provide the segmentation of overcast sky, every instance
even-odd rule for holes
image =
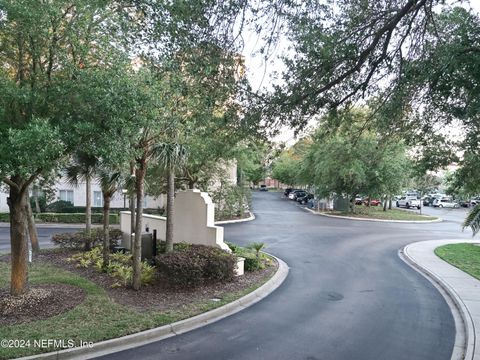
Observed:
[[[276,58],[285,52],[288,46],[288,42],[284,39],[279,42],[268,60],[263,59],[262,55],[254,53],[260,48],[258,36],[253,32],[247,32],[244,34],[245,44],[243,53],[245,60],[246,72],[253,89],[258,90],[262,88],[271,89],[270,76],[275,72],[280,74],[284,69],[283,63]],[[286,142],[290,145],[293,145],[296,141],[293,130],[286,127],[281,130],[281,133],[273,140]],[[471,7],[477,14],[480,13],[480,0],[470,0],[470,2],[465,1],[463,6],[468,8]],[[451,1],[459,2],[455,0]]]

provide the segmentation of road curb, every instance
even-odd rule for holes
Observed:
[[[257,289],[241,298],[220,307],[184,320],[162,326],[122,337],[99,342],[94,344],[92,348],[86,347],[63,350],[19,358],[21,360],[40,359],[45,360],[76,359],[89,359],[144,345],[184,333],[210,324],[232,315],[255,304],[266,297],[274,291],[283,283],[287,276],[289,271],[288,265],[282,260],[270,254],[268,254],[277,260],[278,264],[278,268],[276,272],[267,282]]]
[[[474,322],[468,309],[455,290],[446,282],[440,277],[436,275],[414,259],[409,253],[409,248],[417,243],[412,243],[399,250],[398,255],[404,262],[427,279],[440,293],[444,298],[451,311],[455,324],[456,333],[454,346],[451,358],[451,360],[473,360],[475,356],[475,345],[476,339]]]
[[[377,219],[373,219],[353,217],[335,215],[320,213],[308,208],[302,208],[309,212],[313,214],[326,217],[344,219],[349,220],[366,221],[375,222],[398,223],[408,223],[421,224],[428,223],[426,224],[432,223],[436,223],[441,222],[444,220],[440,218],[438,218],[434,220],[426,220],[422,221],[414,220],[395,220]]]
[[[218,221],[213,224],[216,225],[220,225],[236,223],[248,222],[249,221],[255,220],[256,217],[255,216],[253,212],[249,211],[250,216],[248,218],[232,220]]]

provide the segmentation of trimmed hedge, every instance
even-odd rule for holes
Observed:
[[[85,223],[85,213],[74,213],[70,214],[60,213],[42,213],[35,216],[37,222],[56,223]],[[94,213],[96,214],[92,214],[92,224],[103,224],[103,214],[98,214]],[[110,214],[110,224],[119,224],[119,214]]]
[[[43,223],[41,222],[50,223],[85,223],[85,213],[41,213],[39,214],[35,214],[35,218],[37,223]],[[92,224],[103,224],[103,214],[92,213]],[[119,214],[110,214],[110,224],[119,224]],[[0,213],[0,222],[9,222],[10,218],[9,213]]]
[[[156,262],[160,269],[166,276],[167,281],[173,286],[190,287],[194,287],[202,284],[206,282],[222,282],[232,280],[235,275],[235,269],[237,261],[235,256],[220,249],[208,246],[200,245],[189,245],[180,250],[175,250],[169,253],[160,255],[155,258]]]
[[[51,241],[55,244],[62,248],[75,249],[84,249],[87,237],[85,231],[78,231],[80,232],[62,233],[58,233],[53,235]],[[91,246],[94,247],[103,244],[103,228],[95,228],[91,230],[90,238]],[[118,229],[109,228],[110,245],[110,249],[112,249],[119,244],[122,238],[122,231]]]
[[[45,213],[66,213],[71,214],[86,213],[86,206],[75,206],[71,203],[67,201],[59,200],[54,202],[47,205]],[[103,207],[93,207],[92,205],[91,209],[92,213],[99,214],[103,213]],[[112,213],[118,213],[123,210],[127,210],[129,209],[117,208],[111,208],[110,211]]]

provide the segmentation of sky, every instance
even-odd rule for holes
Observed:
[[[269,59],[265,61],[262,56],[256,53],[260,46],[258,36],[252,31],[248,31],[244,34],[245,46],[243,52],[245,59],[246,73],[254,91],[263,88],[272,89],[270,82],[270,77],[274,72],[281,73],[285,68],[281,60],[276,58],[286,52],[288,48],[288,41],[284,38],[280,40]],[[285,142],[289,145],[293,145],[297,140],[294,135],[294,131],[288,127],[284,127],[280,130],[280,134],[273,139],[275,142]],[[478,14],[480,14],[480,0],[471,0],[469,2],[465,0],[462,6],[471,9]],[[452,0],[448,3],[454,2],[458,4],[458,0]]]

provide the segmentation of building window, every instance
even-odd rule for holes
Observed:
[[[70,202],[73,206],[74,204],[74,194],[73,190],[60,190],[59,192],[59,196],[60,200]]]
[[[103,196],[101,191],[94,191],[93,194],[93,206],[96,207],[103,207]]]

